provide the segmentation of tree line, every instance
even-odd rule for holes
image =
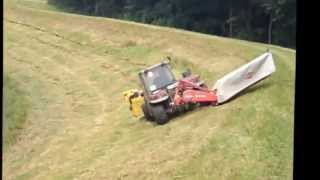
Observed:
[[[266,43],[274,44],[292,48],[296,48],[296,0],[200,0],[109,0],[49,0],[49,3],[65,10],[88,15],[116,18],[134,21],[151,24],[174,27],[184,29],[210,34]]]

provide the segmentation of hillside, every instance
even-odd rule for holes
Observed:
[[[169,179],[280,179],[292,179],[293,147],[293,129],[295,62],[295,51],[279,47],[194,33],[170,28],[165,28],[122,21],[112,19],[91,17],[65,13],[56,11],[42,0],[6,0],[4,11],[4,72],[17,83],[26,96],[29,104],[26,122],[16,141],[3,155],[3,179]],[[159,62],[163,57],[171,56],[173,60],[173,67],[178,75],[187,66],[197,73],[211,86],[219,78],[267,50],[270,48],[275,60],[277,71],[273,76],[251,88],[232,101],[222,106],[201,108],[174,119],[164,126],[157,126],[144,120],[137,120],[130,116],[128,105],[123,101],[122,92],[128,89],[139,87],[137,73],[140,69]]]

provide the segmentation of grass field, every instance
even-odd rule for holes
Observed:
[[[292,179],[293,147],[293,128],[295,65],[295,51],[280,47],[195,33],[169,28],[164,28],[105,18],[90,17],[60,12],[49,6],[42,0],[6,0],[4,10],[4,70],[19,86],[30,103],[23,129],[19,129],[19,135],[16,140],[3,155],[3,179],[13,180],[26,179],[159,179],[211,179],[247,180]],[[164,57],[169,56],[173,57],[173,67],[176,74],[190,66],[194,73],[199,73],[209,86],[222,76],[264,52],[268,47],[273,53],[277,70],[270,78],[249,89],[232,101],[222,106],[201,108],[174,119],[164,126],[157,126],[149,122],[135,119],[130,116],[128,105],[123,101],[122,92],[131,88],[139,87],[137,73],[141,69],[158,62]]]
[[[3,89],[4,91],[4,111],[3,132],[4,130],[3,137],[4,141],[3,142],[3,150],[6,151],[11,144],[14,144],[16,139],[18,135],[19,129],[23,129],[24,125],[27,115],[28,107],[28,103],[25,97],[24,98],[24,93],[19,88],[18,90],[18,85],[16,82],[6,75],[4,77]]]

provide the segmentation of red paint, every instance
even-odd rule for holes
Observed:
[[[202,103],[206,102],[211,103],[216,105],[217,101],[216,91],[209,90],[207,87],[201,87],[194,81],[195,77],[191,77],[193,78],[179,80],[179,82],[177,86],[176,91],[174,98],[174,104],[176,105],[180,105],[188,103]]]
[[[209,91],[193,90],[185,90],[182,97],[183,99],[183,101],[188,103],[189,102],[195,103],[200,102],[215,102],[217,101],[217,97],[215,93],[213,91]]]

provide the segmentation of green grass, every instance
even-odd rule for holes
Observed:
[[[3,175],[4,179],[190,179],[292,179],[293,145],[293,116],[295,68],[295,51],[282,47],[212,36],[169,28],[164,28],[105,18],[97,18],[54,11],[39,1],[13,0],[5,2],[4,38],[4,68],[14,82],[19,82],[19,89],[23,90],[30,103],[23,132],[18,136],[19,140],[11,145],[12,150],[3,155]],[[236,98],[221,106],[200,108],[173,119],[164,126],[157,126],[142,119],[136,119],[131,116],[127,103],[123,100],[122,92],[132,88],[139,88],[137,71],[154,64],[169,55],[172,59],[171,64],[174,72],[177,76],[188,67],[205,81],[209,87],[219,78],[264,52],[268,47],[273,54],[277,70],[271,77],[242,93]]]
[[[3,146],[4,150],[7,150],[8,146],[14,143],[15,143],[17,135],[19,134],[19,130],[23,128],[24,126],[27,114],[28,104],[24,94],[23,93],[19,88],[18,84],[11,78],[7,75],[5,75],[4,78],[4,119],[3,123],[4,137],[3,135],[4,142]]]

